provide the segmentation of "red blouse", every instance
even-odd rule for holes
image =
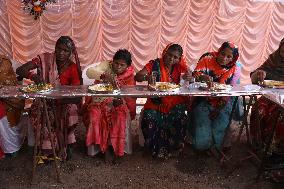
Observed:
[[[65,70],[59,75],[60,83],[63,85],[80,85],[80,79],[77,67],[75,63],[73,63]]]
[[[63,85],[80,85],[80,79],[78,71],[77,66],[75,63],[71,63],[62,73],[61,72],[59,76],[60,84]],[[51,53],[46,53],[45,56],[49,57],[47,62],[44,62],[45,58],[41,59],[40,60],[39,56],[38,56],[32,59],[32,63],[40,67],[43,66],[40,64],[50,64],[54,59],[55,58],[51,57],[55,55]],[[52,71],[54,70],[50,70],[48,71]]]

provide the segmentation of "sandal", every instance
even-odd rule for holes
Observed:
[[[47,159],[48,159],[47,156],[36,156],[36,161],[38,165],[43,164],[44,164]]]

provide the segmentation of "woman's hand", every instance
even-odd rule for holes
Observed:
[[[212,77],[208,75],[204,74],[203,74],[199,76],[198,79],[200,82],[206,82],[207,83],[212,81]]]
[[[115,107],[119,106],[123,104],[123,100],[120,98],[114,98],[113,101],[113,106]]]
[[[101,78],[104,83],[112,83],[113,81],[113,75],[110,73],[105,73],[101,75]]]
[[[144,68],[137,73],[136,72],[135,78],[134,76],[135,81],[139,82],[148,81],[149,77],[147,69],[144,67]]]
[[[43,81],[39,75],[35,74],[33,74],[30,79],[36,83],[34,84],[38,84],[43,83]]]
[[[258,70],[254,72],[251,76],[252,83],[255,84],[263,83],[264,80],[266,76],[266,72],[262,70]]]
[[[194,80],[194,76],[193,78],[192,73],[186,72],[185,73],[182,77],[183,80],[188,81],[193,81]]]
[[[213,86],[213,77],[210,76],[205,74],[200,75],[198,77],[198,81],[201,82],[206,82],[207,85],[209,89],[210,88]]]

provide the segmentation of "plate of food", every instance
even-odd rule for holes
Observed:
[[[196,89],[203,88],[207,88],[207,84],[202,82],[193,82],[195,83],[190,83],[189,85],[189,89]]]
[[[231,85],[216,83],[214,83],[212,87],[209,89],[212,91],[229,91],[233,88],[232,87]]]
[[[53,89],[53,85],[49,83],[43,83],[39,84],[32,84],[25,86],[19,89],[23,92],[28,93],[47,93],[49,92]]]
[[[95,84],[90,86],[89,85],[88,89],[90,92],[95,93],[100,93],[104,94],[113,93],[118,93],[119,91],[119,90],[114,88],[111,84]]]
[[[205,82],[205,85],[200,86],[199,89],[202,90],[217,91],[230,91],[232,88],[232,86],[230,85],[218,83],[214,82],[212,86],[209,88]]]
[[[284,87],[284,81],[269,80],[264,80],[263,84],[262,84],[264,87],[273,88],[283,89]]]
[[[180,85],[174,83],[166,82],[156,82],[156,84],[154,85],[150,85],[150,87],[149,85],[150,89],[162,92],[177,91],[180,89]]]
[[[244,87],[246,91],[258,91],[262,88],[260,86],[252,84],[248,84],[250,85],[245,85]]]

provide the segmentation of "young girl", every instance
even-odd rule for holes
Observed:
[[[113,152],[116,157],[123,156],[125,151],[124,147],[125,147],[126,128],[129,124],[131,120],[135,118],[136,112],[136,98],[98,98],[94,97],[92,98],[87,98],[84,106],[88,108],[87,115],[89,118],[86,140],[86,144],[88,148],[88,155],[93,156],[99,151],[106,153],[106,160],[108,161],[113,160]],[[134,69],[131,65],[131,56],[130,52],[125,49],[119,49],[115,54],[112,62],[109,62],[110,65],[107,71],[101,75],[101,81],[95,81],[96,83],[101,82],[106,83],[111,81],[115,77],[120,87],[128,85],[135,85],[134,76]]]

